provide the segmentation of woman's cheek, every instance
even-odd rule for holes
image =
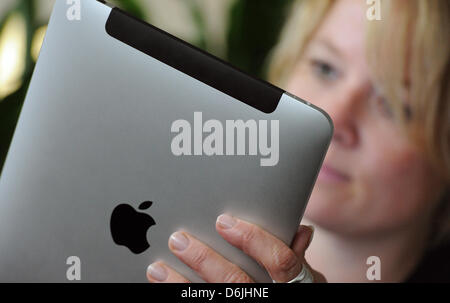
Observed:
[[[427,195],[430,187],[427,180],[430,174],[420,154],[413,147],[406,145],[400,145],[394,142],[390,145],[384,145],[380,144],[371,148],[366,162],[368,166],[366,170],[370,175],[365,178],[369,179],[371,184],[367,187],[370,191],[369,195],[370,199],[373,203],[371,212],[377,222],[386,226],[395,225],[400,225],[409,222],[418,216],[427,205]]]
[[[323,100],[324,99],[323,95],[324,91],[319,85],[318,81],[311,74],[308,70],[307,63],[302,60],[299,63],[294,72],[291,76],[287,84],[286,89],[289,92],[315,105],[323,108],[324,103]],[[330,100],[328,97],[328,101]]]

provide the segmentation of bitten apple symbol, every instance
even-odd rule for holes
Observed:
[[[110,228],[113,240],[117,245],[121,245],[126,247],[136,254],[140,254],[150,247],[146,235],[149,228],[155,224],[154,219],[148,214],[136,211],[133,207],[127,204],[121,204],[116,206],[112,213],[110,223]],[[141,210],[146,210],[154,203],[150,201],[145,201],[140,204],[138,208]]]

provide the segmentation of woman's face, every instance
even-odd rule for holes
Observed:
[[[300,97],[324,109],[331,117],[335,126],[335,133],[305,214],[308,219],[325,228],[347,234],[367,235],[369,233],[378,234],[403,228],[426,221],[433,205],[432,197],[437,190],[438,181],[417,147],[403,134],[391,115],[389,108],[377,94],[365,57],[365,25],[366,7],[363,0],[340,0],[334,6],[306,48],[289,81],[287,90]]]

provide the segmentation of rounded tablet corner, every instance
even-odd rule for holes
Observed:
[[[318,112],[322,116],[326,119],[330,132],[330,140],[334,133],[334,124],[332,119],[326,111],[319,107],[294,95],[290,94],[292,93],[285,92],[285,94],[294,99],[297,101],[299,101],[304,104]]]
[[[315,106],[311,104],[310,105],[310,106],[320,113],[323,117],[325,117],[328,123],[329,129],[330,136],[329,134],[330,139],[330,141],[334,133],[334,124],[332,119],[327,112],[322,109],[319,107]]]
[[[116,7],[112,4],[104,0],[96,0],[99,2],[111,8],[115,8]]]

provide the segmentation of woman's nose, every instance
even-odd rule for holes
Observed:
[[[354,148],[360,143],[360,128],[363,123],[364,115],[363,110],[365,102],[365,99],[368,95],[368,91],[366,86],[361,84],[356,83],[342,89],[336,93],[332,100],[328,101],[325,109],[333,120],[335,129],[332,142],[347,148]]]

